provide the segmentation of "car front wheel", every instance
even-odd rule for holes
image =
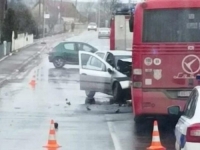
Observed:
[[[114,82],[113,91],[113,98],[114,102],[121,103],[123,103],[124,102],[123,91],[120,84],[118,83],[120,82],[116,82],[115,84]]]
[[[96,92],[92,91],[85,91],[87,97],[91,99],[95,97],[94,96]]]
[[[62,68],[65,64],[65,60],[64,59],[60,57],[56,57],[53,62],[53,63],[56,69],[57,68]]]

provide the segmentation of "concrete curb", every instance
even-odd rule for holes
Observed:
[[[38,43],[32,43],[34,44],[30,44],[20,49],[13,51],[1,59],[0,58],[0,62],[4,60],[8,57],[12,56],[13,54],[17,53],[23,49],[26,48],[30,47]]]
[[[41,53],[42,52],[46,49],[46,44],[43,48],[32,56],[30,57],[26,60],[19,66],[17,70],[19,70],[19,71],[23,68],[30,62],[39,56]]]
[[[5,82],[7,79],[5,77],[4,79],[0,81],[0,86],[5,83]]]
[[[0,58],[0,62],[4,60],[8,57],[10,56],[8,55],[6,56],[1,59]]]

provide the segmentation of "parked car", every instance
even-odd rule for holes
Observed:
[[[66,64],[79,64],[79,62],[78,55],[79,51],[84,51],[93,53],[97,51],[98,50],[94,47],[86,43],[80,42],[72,42],[68,41],[66,42],[62,42],[58,44],[53,48],[51,52],[49,52],[49,62],[53,63],[56,69],[57,68],[61,68]]]
[[[79,53],[80,77],[80,88],[81,90],[85,90],[86,96],[91,99],[93,98],[96,92],[106,93],[104,94],[112,95],[113,97],[114,102],[120,103],[125,101],[126,100],[130,99],[130,80],[131,72],[132,52],[130,51],[98,51],[94,54],[89,52],[81,52]],[[85,57],[90,58],[86,61]]]
[[[191,93],[189,98],[188,99],[184,109],[182,113],[181,110],[179,106],[173,106],[169,108],[168,109],[168,113],[172,115],[181,115],[181,116],[177,124],[176,123],[175,132],[176,142],[175,144],[176,150],[195,150],[200,149],[200,86],[196,87],[195,87]]]
[[[88,24],[88,31],[92,30],[97,31],[97,24],[93,22],[92,22]]]
[[[103,38],[101,37],[105,38],[109,38],[110,36],[110,28],[99,28],[98,33],[98,38]]]

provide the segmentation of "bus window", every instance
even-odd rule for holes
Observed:
[[[144,12],[143,41],[144,42],[199,42],[200,40],[200,23],[199,25],[200,19],[200,9],[187,9],[182,8],[178,9],[171,9],[151,10],[145,10]]]

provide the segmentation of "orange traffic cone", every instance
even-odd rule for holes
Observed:
[[[51,120],[50,130],[49,133],[49,137],[48,142],[46,146],[43,147],[48,148],[48,150],[51,150],[56,149],[60,147],[62,147],[58,145],[56,139],[55,131],[54,126],[54,122],[55,121]]]
[[[28,83],[33,87],[35,87],[36,84],[35,75],[33,75],[32,80]]]
[[[160,137],[159,132],[158,125],[157,121],[154,121],[154,126],[153,130],[152,141],[151,146],[146,149],[149,150],[166,150],[166,148],[162,146],[161,142],[160,141]]]

